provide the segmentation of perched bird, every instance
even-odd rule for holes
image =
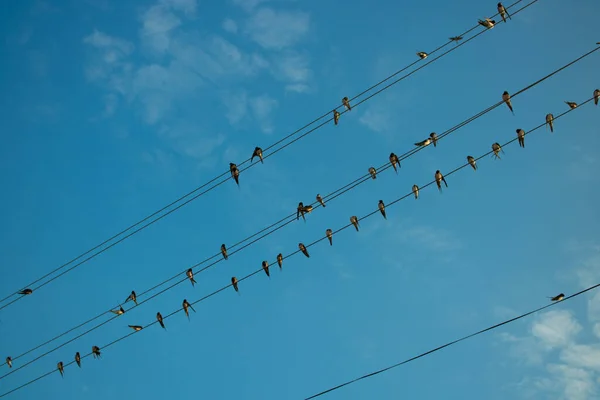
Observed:
[[[463,37],[461,36],[454,36],[449,38],[450,40],[456,42],[458,44],[459,41],[463,39]]]
[[[376,179],[376,169],[374,167],[370,167],[368,171],[369,171],[369,175],[370,174],[372,179]]]
[[[547,114],[545,118],[546,120],[546,124],[547,128],[549,126],[552,133],[553,131],[553,122],[554,118],[553,114],[549,113],[550,114]]]
[[[438,169],[435,173],[435,178],[436,184],[440,192],[442,191],[441,184],[442,180],[447,188],[448,186],[444,176],[442,174]]]
[[[397,174],[397,167],[395,166],[401,167],[399,158],[398,157],[394,152],[390,153],[389,160],[395,171]]]
[[[81,357],[79,352],[76,352],[75,356],[75,360],[79,368],[80,367],[81,369]]]
[[[333,110],[334,120],[334,124],[337,125],[338,125],[340,114],[337,110]]]
[[[195,310],[191,304],[186,300],[188,299],[184,299],[182,303],[183,309],[189,321],[189,310],[187,309],[191,308],[195,313]]]
[[[474,170],[477,170],[477,166],[475,158],[469,155],[468,157],[467,155],[467,160],[470,165],[471,165]]]
[[[143,328],[142,326],[138,325],[127,325],[135,331],[137,332],[142,330]]]
[[[506,91],[504,91],[502,95],[502,99],[508,107],[513,115],[514,115],[513,107],[512,106],[511,102],[511,98],[508,92]]]
[[[415,143],[416,146],[420,146],[420,147],[424,146],[428,146],[431,142],[431,139],[429,138],[420,142]]]
[[[6,364],[10,367],[8,368],[12,368],[12,359],[9,355],[7,358],[6,356]]]
[[[192,268],[189,268],[186,273],[186,275],[189,279],[193,286],[197,283],[194,278],[194,276]]]
[[[384,218],[387,219],[386,215],[385,206],[383,200],[379,200],[378,204],[378,208]]]
[[[18,294],[23,295],[29,295],[33,293],[33,290],[29,288],[25,288],[27,289],[24,289],[18,292]]]
[[[135,291],[132,291],[128,298],[125,301],[125,303],[130,300],[134,302],[136,305],[137,307],[137,297]]]
[[[117,315],[121,315],[125,313],[125,311],[122,307],[121,305],[118,310],[109,310],[113,313]]]
[[[425,52],[418,52],[416,53],[420,58],[421,59],[426,59],[428,56],[429,55]]]
[[[236,277],[235,276],[231,278],[232,285],[237,293],[238,291],[239,293],[238,285],[238,281]]]
[[[300,214],[305,222],[305,213],[309,213],[312,212],[313,207],[311,205],[305,206],[304,207],[303,202],[299,202],[297,209],[297,220],[298,220],[300,216]]]
[[[419,188],[415,183],[412,188],[412,191],[415,197],[415,199],[418,199],[419,195]]]
[[[232,178],[233,178],[238,186],[239,186],[239,176],[240,172],[235,163],[230,163],[230,170]]]
[[[547,297],[551,299],[551,301],[562,301],[565,297],[566,296],[562,293],[560,293],[560,294],[554,297]]]
[[[481,25],[489,29],[492,29],[495,25],[496,21],[489,18],[485,18],[485,20],[480,20],[479,18],[478,23]]]
[[[577,107],[577,103],[573,102],[571,102],[565,101],[565,102],[570,108],[571,109],[575,109]]]
[[[226,261],[228,258],[227,249],[225,244],[222,244],[220,249],[223,257]]]
[[[435,148],[437,145],[437,139],[438,141],[437,134],[434,132],[433,131],[430,135],[430,137]]]
[[[298,246],[299,248],[302,252],[307,258],[310,258],[310,256],[305,245],[303,243],[299,243]]]
[[[324,203],[323,199],[320,194],[317,194],[316,199],[320,204],[322,207],[326,207],[325,203]]]
[[[349,111],[351,111],[351,108],[348,97],[343,97],[342,102],[345,108]]]
[[[278,265],[281,271],[282,267],[283,259],[283,255],[280,253],[277,255],[277,259]]]
[[[253,158],[256,157],[258,157],[260,160],[262,164],[263,162],[263,158],[262,149],[259,147],[255,147],[251,158],[251,162],[253,162]]]
[[[156,318],[162,328],[166,330],[166,328],[163,319],[162,315],[159,311],[158,313],[157,311]]]
[[[101,352],[99,347],[97,346],[92,346],[92,354],[94,358],[101,358]]]
[[[506,23],[506,16],[508,16],[510,20],[511,19],[512,19],[506,9],[500,1],[497,5],[497,9],[504,22]]]
[[[62,361],[57,363],[57,368],[59,371],[62,377],[64,377],[64,366]]]
[[[499,153],[501,150],[504,155],[504,153],[499,143],[497,143],[497,142],[492,145],[492,149],[494,153],[493,156],[494,156],[498,159],[500,159]]]
[[[525,136],[525,132],[524,130],[519,128],[516,131],[518,138],[518,140],[520,147],[524,148],[525,147],[524,140]]]
[[[331,246],[332,246],[332,235],[333,233],[331,229],[327,229],[326,232],[326,236],[328,239]]]
[[[350,219],[350,221],[355,228],[358,233],[359,230],[359,225],[358,218],[355,216],[351,216]]]
[[[598,105],[600,97],[600,89],[595,89],[593,93],[594,100],[594,104],[597,105]]]
[[[263,261],[262,263],[262,267],[268,277],[270,278],[269,267],[269,265],[267,261]]]

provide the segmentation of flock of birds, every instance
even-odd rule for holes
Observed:
[[[305,220],[305,214],[312,212],[313,207],[299,202],[296,214],[297,221],[301,217]],[[422,147],[432,144],[437,148],[438,136],[433,132],[425,140],[415,143],[415,146]],[[442,191],[442,182],[448,187],[445,177],[438,169],[434,175],[434,177],[438,190]],[[392,152],[389,157],[389,162],[397,174],[400,166],[400,158]],[[240,172],[236,164],[230,162],[230,172],[238,187]],[[514,116],[510,93],[503,91],[502,100]],[[497,10],[505,23],[507,18],[512,18],[501,3],[497,3]],[[518,128],[516,132],[520,147],[525,148],[525,130]],[[500,159],[499,152],[504,153],[500,144],[496,142],[492,144],[493,158]],[[554,133],[554,115],[550,113],[545,116],[546,126]],[[493,28],[496,22],[488,17],[483,20],[478,20],[479,24],[489,29]],[[256,156],[263,163],[263,150],[259,147],[255,147],[251,157],[251,163]],[[192,305],[185,298],[182,303],[183,310],[189,320],[189,309],[196,312]],[[191,267],[185,273],[193,287],[196,283],[193,271]],[[349,219],[355,229],[359,232],[359,218],[353,214]],[[383,217],[387,219],[384,201],[379,199],[378,208]],[[309,259],[310,255],[304,243],[299,243],[297,248]],[[92,354],[94,358],[101,358],[101,349],[97,346],[92,346]],[[132,291],[124,302],[132,301],[137,306],[137,297],[136,292]],[[155,318],[162,328],[166,330],[162,314],[158,311]],[[598,105],[600,97],[600,89],[595,89],[593,93],[594,105]],[[467,159],[468,163],[473,169],[478,170],[475,158],[469,155]],[[348,112],[352,109],[348,97],[344,97],[341,102]],[[220,249],[223,259],[229,259],[226,245],[222,244]],[[239,292],[238,280],[234,275],[231,279],[231,284],[236,292]],[[117,310],[110,310],[112,314],[123,315],[127,311],[120,305]],[[267,276],[270,277],[268,261],[262,261],[262,268]],[[332,229],[327,229],[325,235],[332,246],[333,233]],[[284,256],[281,252],[277,256],[277,264],[282,270]],[[370,167],[368,171],[372,179],[376,179],[378,173],[374,167]],[[33,289],[27,288],[17,292],[21,295],[29,295],[33,294]],[[561,293],[556,296],[548,298],[552,301],[562,301],[566,296]],[[334,124],[338,125],[340,114],[337,110],[333,110]],[[412,189],[415,199],[419,199],[419,187],[415,184]],[[78,366],[81,367],[81,353],[76,352],[74,359]],[[61,375],[64,376],[64,365],[61,361],[57,363],[57,368]],[[321,195],[317,193],[316,200],[323,207],[327,207]],[[140,325],[127,325],[135,331],[141,331],[144,327]],[[564,101],[572,110],[578,106],[576,102]],[[6,364],[12,369],[13,361],[9,355],[6,359]],[[423,60],[429,55],[423,51],[416,54]],[[449,39],[457,42],[462,39],[462,36],[456,36]]]

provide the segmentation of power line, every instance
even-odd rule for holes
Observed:
[[[46,373],[11,390],[0,395],[2,397],[21,389],[57,371],[53,370]],[[233,285],[230,283],[191,303],[191,305],[197,304],[227,289]],[[580,104],[574,109],[570,109],[554,117],[554,121],[573,111],[580,108],[594,99],[594,96]],[[100,348],[105,349],[129,337],[137,332],[135,331],[114,340]],[[413,195],[413,191],[385,205],[386,209]],[[468,162],[445,174],[445,178],[471,165]],[[261,272],[261,268],[237,280],[238,284],[243,281]],[[379,209],[373,211],[358,219],[358,221],[364,220],[380,212]],[[306,249],[328,238],[323,236],[318,239],[306,245]],[[530,134],[547,124],[543,123],[525,132],[525,136]],[[353,225],[351,222],[331,233],[335,235]],[[167,315],[163,316],[163,321],[183,310],[179,308]],[[492,154],[494,151],[489,151],[474,159],[477,161]],[[282,258],[285,260],[302,251],[299,249]],[[420,191],[434,184],[434,180],[418,188]],[[500,146],[505,147],[519,139],[514,137],[513,139]],[[159,322],[155,320],[147,325],[143,326],[143,330]],[[72,361],[64,365],[65,368],[71,365],[76,361]],[[81,358],[85,358],[93,353],[89,353]],[[77,337],[69,341],[71,342],[79,338]],[[275,261],[269,265],[275,265]],[[338,387],[349,384],[347,383]]]
[[[352,380],[348,381],[326,390],[306,398],[303,400],[308,400],[316,398],[361,380],[366,379],[400,366],[411,362],[428,355],[460,342],[498,328],[502,326],[526,317],[565,301],[581,295],[596,288],[600,287],[600,282],[599,284],[594,285],[565,298],[560,301],[551,303],[520,315],[516,317],[509,319],[476,332],[462,337],[461,338],[450,342],[413,357],[373,372],[361,376]]]
[[[25,286],[30,287],[59,271],[96,250],[139,225],[192,195],[207,186],[230,173],[225,172],[207,182],[148,216],[123,230],[117,234],[58,267]],[[38,286],[33,290],[38,290],[67,273],[93,259],[99,255],[148,227],[219,186],[232,178],[228,177],[196,195],[123,237],[100,250]],[[369,99],[401,81],[421,69],[460,47],[489,29],[485,29],[477,34],[447,51],[406,75],[398,79],[367,98]],[[332,112],[327,112],[306,125],[267,147],[262,151],[267,151],[319,121]],[[263,157],[268,158],[330,122],[332,117],[319,125]],[[363,95],[421,61],[417,60],[355,96],[351,100]],[[24,296],[20,296],[0,307],[1,310],[20,300]],[[514,15],[540,0],[534,0],[511,14]],[[430,54],[437,52],[452,42],[451,40],[433,50]],[[19,293],[15,292],[0,300],[0,304]],[[476,25],[459,36],[463,36],[480,26]],[[505,8],[509,9],[525,0],[519,0]],[[240,173],[252,167],[258,163],[252,163],[248,167],[240,169]],[[239,167],[251,160],[248,158],[237,166]],[[353,106],[355,107],[367,100],[366,99]],[[338,105],[335,109],[342,107],[342,105]],[[347,111],[343,110],[340,115]]]
[[[75,340],[107,324],[119,316],[118,315],[102,322],[79,335],[74,339],[68,341],[61,344],[2,376],[0,376],[0,380],[13,373],[31,364],[49,354],[61,348]],[[600,48],[596,47],[595,49],[583,55],[548,74],[535,82],[516,92],[512,97],[513,99],[520,94],[534,87],[552,76],[587,57]],[[438,140],[440,140],[478,118],[484,115],[503,104],[503,100],[479,113],[478,113],[440,134]],[[370,175],[368,173],[326,196],[328,202],[355,188],[361,184],[371,180]],[[229,254],[230,256],[238,252],[295,221],[293,213],[276,223],[258,232],[260,233],[269,229],[282,221],[288,220],[288,221]],[[106,311],[75,327],[13,358],[14,361],[89,323],[90,323],[109,312]],[[188,280],[186,276],[175,283],[160,291],[138,304],[139,306]],[[175,279],[187,270],[186,269],[162,282],[138,294],[138,298],[151,291]],[[404,153],[399,157],[400,161],[405,160],[428,146],[416,148]],[[222,258],[214,262],[195,272],[196,275],[224,260]],[[220,255],[218,252],[217,254],[198,263],[192,266],[192,269]],[[378,174],[390,168],[391,164],[387,163],[378,168]],[[321,205],[316,202],[312,204],[317,208]],[[244,239],[242,242],[238,242],[236,245],[248,240]],[[256,233],[249,238],[256,236]],[[117,308],[117,306],[111,308]]]

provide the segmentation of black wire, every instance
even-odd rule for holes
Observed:
[[[126,232],[139,225],[161,212],[193,194],[222,177],[227,175],[228,172],[225,172],[206,183],[200,186],[171,203],[127,228],[96,246],[34,281],[25,286],[30,287],[40,281],[69,265]],[[138,229],[127,235],[96,253],[71,267],[62,273],[43,283],[33,290],[38,290],[51,282],[92,259],[158,221],[174,212],[217,187],[231,178],[229,177],[214,185]],[[388,85],[366,99],[353,106],[355,107],[360,104],[387,89],[417,71],[458,48],[489,29],[485,30],[432,60],[414,71]],[[352,98],[353,100],[361,96],[422,60],[418,60],[391,75]],[[329,112],[317,118],[306,125],[266,148],[265,151],[286,140],[330,114]],[[334,118],[332,118],[323,123],[262,158],[267,158],[276,153],[328,123]],[[20,300],[24,296],[20,296],[14,300],[0,307],[1,310]],[[512,13],[514,15],[538,1],[534,0],[522,8]],[[452,40],[433,50],[430,54],[437,52],[452,42]],[[0,304],[19,293],[15,292],[0,300]],[[257,164],[258,162],[249,165],[247,168],[240,169],[240,173]],[[238,168],[250,161],[250,157],[238,165]],[[525,0],[519,0],[506,8],[508,9]],[[478,24],[472,28],[466,31],[462,36],[477,28]],[[342,107],[342,105],[338,105],[335,109]],[[347,111],[343,110],[340,115]]]
[[[31,384],[56,371],[52,370],[18,387],[0,395],[1,398]],[[225,290],[233,285],[230,283],[191,303],[192,306],[205,300]],[[554,117],[554,121],[569,113],[580,108],[594,99],[594,96],[580,104],[574,109],[570,109]],[[135,331],[114,340],[100,348],[105,349],[125,339],[138,332]],[[413,195],[413,191],[393,201],[386,205],[386,209],[406,198]],[[239,279],[237,284],[261,272],[261,268]],[[447,177],[470,165],[468,162],[444,175]],[[328,238],[324,236],[304,246],[307,249],[320,242]],[[525,132],[525,136],[534,132],[547,124],[543,123]],[[352,226],[352,222],[332,232],[332,236]],[[358,219],[360,221],[379,213],[379,209],[373,211]],[[180,308],[163,317],[163,321],[184,310]],[[290,258],[301,251],[297,250],[283,257],[283,260]],[[419,188],[420,191],[432,185],[436,181],[434,180]],[[500,146],[505,147],[511,144],[519,138],[514,138]],[[489,151],[474,160],[479,160],[493,153],[493,151]],[[337,386],[337,388],[347,385],[357,380],[364,379],[363,377],[351,381]],[[156,320],[143,327],[142,331],[158,322]],[[591,287],[577,294],[567,297],[566,299],[576,296],[595,287]],[[333,388],[312,397],[319,396],[335,389]],[[65,368],[73,364],[74,360],[69,363],[64,365]],[[88,352],[83,358],[93,354]],[[367,375],[370,376],[384,371],[382,371]],[[274,265],[278,261],[274,261],[269,265]],[[434,352],[430,350],[427,354]],[[487,328],[485,331],[494,328]],[[393,366],[386,369],[395,368]],[[415,358],[423,357],[422,355]],[[473,333],[471,336],[477,335]],[[454,342],[465,340],[463,339]],[[442,348],[448,345],[440,347]]]

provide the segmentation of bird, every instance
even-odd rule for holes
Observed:
[[[127,325],[135,331],[137,332],[142,330],[143,328],[142,326],[138,325]]]
[[[442,180],[447,188],[448,186],[444,176],[442,174],[439,170],[437,170],[434,175],[437,186],[440,192],[442,191],[441,186],[441,185]]]
[[[369,175],[370,174],[372,179],[376,179],[376,169],[374,167],[370,167],[368,171],[369,171]]]
[[[220,249],[224,259],[227,260],[228,258],[227,249],[225,244],[222,244]]]
[[[255,147],[251,158],[251,162],[253,162],[253,158],[256,157],[258,157],[260,160],[262,164],[263,162],[263,158],[262,149],[259,147]]]
[[[547,297],[551,299],[551,301],[562,301],[565,297],[566,296],[562,293],[561,293],[556,296],[552,297]]]
[[[186,300],[188,299],[184,299],[182,303],[182,306],[185,313],[189,321],[189,312],[188,308],[191,308],[195,313],[195,310],[191,304]]]
[[[137,297],[135,291],[132,291],[128,298],[125,301],[125,303],[130,300],[132,300],[136,305],[137,307]]]
[[[510,20],[511,19],[512,19],[506,9],[500,1],[497,5],[497,8],[498,12],[502,18],[504,23],[506,23],[506,16],[508,16]]]
[[[400,161],[398,157],[395,153],[391,152],[389,156],[389,160],[395,171],[397,174],[397,167],[395,166],[401,167]]]
[[[343,97],[342,102],[345,108],[349,111],[351,111],[352,108],[351,108],[348,97]]]
[[[337,110],[333,110],[334,120],[334,124],[337,125],[338,125],[340,114]]]
[[[594,100],[594,104],[597,106],[599,102],[600,96],[600,89],[595,89],[593,93]]]
[[[230,163],[230,172],[232,177],[235,181],[238,186],[239,186],[239,176],[240,172],[235,163]]]
[[[232,286],[234,287],[235,291],[239,293],[238,285],[238,281],[236,277],[235,276],[231,278]]]
[[[520,147],[524,148],[525,146],[524,140],[525,136],[525,132],[524,130],[519,128],[516,131],[518,138],[518,140]]]
[[[18,292],[18,294],[23,295],[29,295],[33,293],[33,290],[29,288],[25,288],[27,289],[24,289]]]
[[[109,310],[113,313],[117,315],[121,315],[125,313],[125,311],[122,307],[121,305],[118,310]]]
[[[546,124],[547,128],[549,126],[552,133],[553,131],[553,124],[554,118],[553,114],[549,113],[550,114],[547,114],[545,118],[546,120]]]
[[[323,199],[320,194],[317,194],[316,199],[320,204],[322,207],[326,207],[325,203],[324,203]]]
[[[299,243],[298,246],[299,248],[302,252],[307,258],[310,258],[310,256],[306,247],[303,243]]]
[[[159,311],[158,313],[157,311],[156,318],[162,328],[166,330],[166,327],[165,327],[162,315]]]
[[[498,159],[500,159],[499,153],[501,150],[504,155],[504,153],[499,143],[495,142],[497,143],[493,143],[492,148],[493,152],[494,152],[493,156],[494,156]]]
[[[454,36],[449,38],[450,40],[456,42],[458,44],[459,41],[463,39],[463,37],[461,36]]]
[[[577,103],[573,102],[565,101],[565,103],[569,106],[571,110],[576,108],[577,107]]]
[[[283,256],[280,252],[277,256],[277,259],[278,265],[280,269],[281,270],[282,270]]]
[[[427,146],[431,143],[431,139],[429,138],[420,142],[415,143],[416,146],[418,146],[422,147]]]
[[[81,357],[79,352],[76,352],[75,357],[76,358],[74,358],[79,368],[80,367],[81,369]]]
[[[358,218],[355,216],[351,216],[350,219],[350,221],[355,228],[358,233],[359,230],[359,225]]]
[[[504,102],[508,107],[513,115],[514,115],[513,107],[512,107],[510,94],[506,91],[504,91],[502,95],[502,99]]]
[[[489,29],[492,29],[495,25],[496,21],[489,18],[485,18],[485,20],[480,20],[479,18],[478,23],[481,25]]]
[[[418,52],[416,53],[420,58],[421,59],[426,59],[428,56],[429,55],[425,52]]]
[[[63,378],[64,376],[64,366],[62,361],[61,361],[57,363],[57,368]]]
[[[12,368],[12,359],[9,355],[7,358],[6,356],[6,364],[10,367],[8,368]]]
[[[379,200],[378,204],[378,208],[385,220],[386,219],[387,219],[386,215],[385,206],[383,200]]]
[[[194,276],[192,268],[189,268],[186,273],[186,275],[189,279],[193,287],[194,286],[196,282],[197,283],[194,278]]]
[[[263,261],[262,263],[262,267],[268,277],[270,278],[269,267],[269,265],[267,261]]]
[[[468,162],[474,170],[477,170],[477,166],[476,161],[471,155],[467,156],[467,160]]]
[[[297,209],[297,220],[298,220],[300,216],[300,214],[305,222],[305,213],[309,213],[312,212],[312,208],[313,209],[311,205],[305,206],[304,207],[303,202],[299,202]]]
[[[101,358],[101,352],[99,347],[97,346],[92,346],[92,354],[94,358]]]
[[[332,246],[332,235],[333,233],[331,229],[327,229],[326,232],[326,236],[328,239],[331,246]]]
[[[438,141],[437,134],[434,132],[433,131],[430,135],[430,137],[435,148],[437,145],[437,139]]]
[[[419,195],[419,188],[415,183],[412,188],[412,191],[415,197],[415,199],[418,199]]]

